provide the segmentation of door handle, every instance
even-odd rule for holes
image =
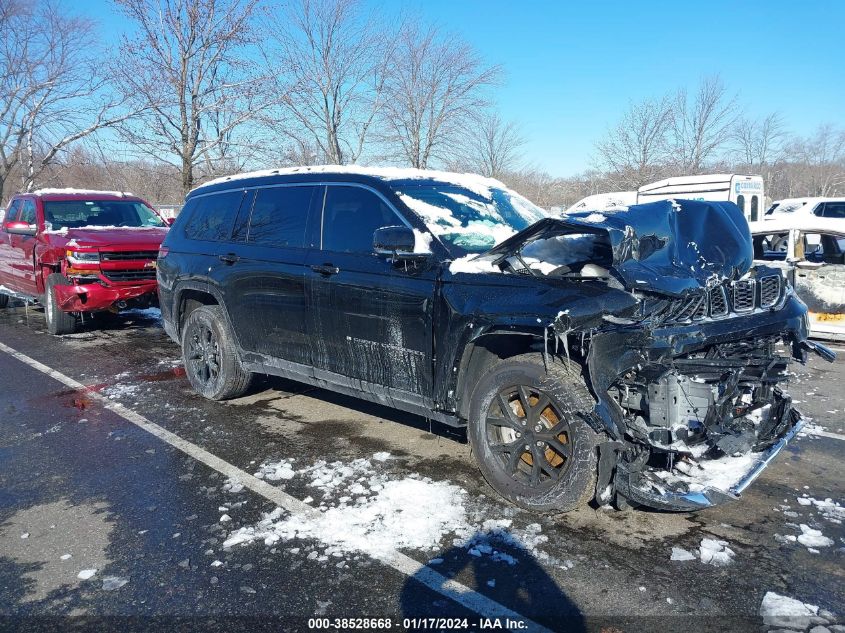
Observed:
[[[339,268],[331,264],[325,264],[321,265],[311,265],[310,268],[314,271],[322,275],[328,276],[337,274],[341,271]]]
[[[219,255],[219,260],[230,266],[240,260],[239,256],[233,253],[227,253],[229,254]]]

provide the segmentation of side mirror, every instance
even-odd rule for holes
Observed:
[[[388,256],[398,259],[414,259],[427,257],[430,254],[426,252],[415,252],[416,240],[416,236],[413,230],[405,226],[389,226],[379,228],[374,232],[373,241],[373,248],[376,254]]]
[[[38,228],[33,224],[31,225],[25,222],[17,221],[11,221],[4,226],[7,233],[12,234],[28,236],[35,236]]]
[[[174,217],[168,217],[164,218],[164,220],[167,225],[170,226],[174,224],[176,218]]]

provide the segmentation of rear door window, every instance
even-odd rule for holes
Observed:
[[[195,206],[185,226],[184,232],[186,238],[190,239],[208,241],[226,241],[231,238],[232,228],[244,197],[244,191],[232,191],[207,195],[196,199]],[[193,200],[188,204],[193,206]]]
[[[838,218],[840,219],[845,218],[845,202],[827,202],[824,204],[823,217]]]
[[[378,196],[369,190],[353,186],[331,185],[327,191],[323,214],[322,235],[322,249],[326,251],[369,253],[373,253],[373,234],[378,228],[403,224],[401,220],[391,208]]]
[[[321,188],[314,186],[287,186],[263,188],[256,191],[249,222],[245,236],[242,227],[238,231],[237,239],[243,239],[247,242],[263,245],[301,248],[306,245],[306,230],[308,217],[313,195]]]

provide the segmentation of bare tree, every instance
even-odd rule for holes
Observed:
[[[668,134],[672,120],[672,103],[667,97],[655,100],[647,100],[631,104],[619,123],[607,133],[604,139],[597,144],[597,150],[604,166],[617,187],[628,189],[636,189],[642,185],[658,179],[665,172],[668,159]]]
[[[304,156],[316,145],[320,160],[336,164],[355,163],[361,155],[381,105],[389,41],[384,25],[363,13],[358,0],[291,0],[285,10],[270,21],[265,54],[269,70],[268,75],[275,79],[276,91],[285,96],[281,101],[281,119],[291,119],[291,125],[282,133],[292,140],[294,148],[288,154]]]
[[[697,173],[707,166],[708,161],[712,161],[730,138],[738,113],[737,98],[729,95],[719,76],[711,76],[702,79],[694,95],[690,96],[686,89],[678,90],[673,106],[671,132],[672,151],[679,170],[686,174]]]
[[[249,151],[249,140],[243,133],[245,126],[267,107],[269,97],[262,90],[262,84],[247,49],[253,41],[252,20],[257,0],[115,0],[125,16],[136,25],[135,35],[123,39],[116,71],[127,98],[144,114],[132,118],[120,129],[124,139],[150,156],[175,163],[181,171],[183,193],[187,193],[194,185],[199,165],[207,172],[214,172],[238,162],[235,156],[242,156]]]
[[[385,141],[395,157],[417,168],[427,168],[433,159],[448,160],[466,130],[488,103],[485,91],[498,80],[500,68],[485,65],[475,50],[467,43],[454,36],[445,37],[434,27],[423,28],[419,23],[408,22],[401,30],[390,64],[390,70],[386,85],[384,104]]]
[[[0,47],[0,193],[4,193],[9,179],[13,172],[20,174],[22,188],[29,191],[43,172],[72,144],[104,127],[113,125],[126,117],[115,110],[116,102],[104,89],[106,82],[98,71],[97,49],[92,22],[70,15],[51,0],[0,0],[0,31],[3,35]]]
[[[820,126],[812,136],[805,138],[798,138],[793,141],[788,151],[789,159],[792,164],[790,169],[793,181],[793,192],[798,195],[829,196],[841,195],[845,188],[845,130],[835,128],[832,124],[825,124]]]
[[[741,164],[751,167],[758,167],[772,164],[778,161],[782,156],[785,141],[788,137],[784,122],[778,113],[772,113],[761,119],[751,119],[744,117],[738,118],[730,138],[735,143],[737,156]]]
[[[515,122],[504,121],[497,112],[491,111],[482,116],[478,126],[471,131],[467,136],[464,161],[470,170],[489,177],[500,178],[506,173],[515,171],[521,158],[521,148],[526,142]]]

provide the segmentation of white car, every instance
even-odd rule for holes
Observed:
[[[754,259],[782,269],[800,298],[808,305],[811,335],[816,338],[845,341],[845,218],[840,219],[803,214],[792,215],[784,213],[773,218],[749,224],[754,246]]]
[[[804,197],[806,198],[792,198],[776,201],[766,212],[764,219],[769,220],[785,217],[805,217],[810,216],[845,220],[845,198]]]

